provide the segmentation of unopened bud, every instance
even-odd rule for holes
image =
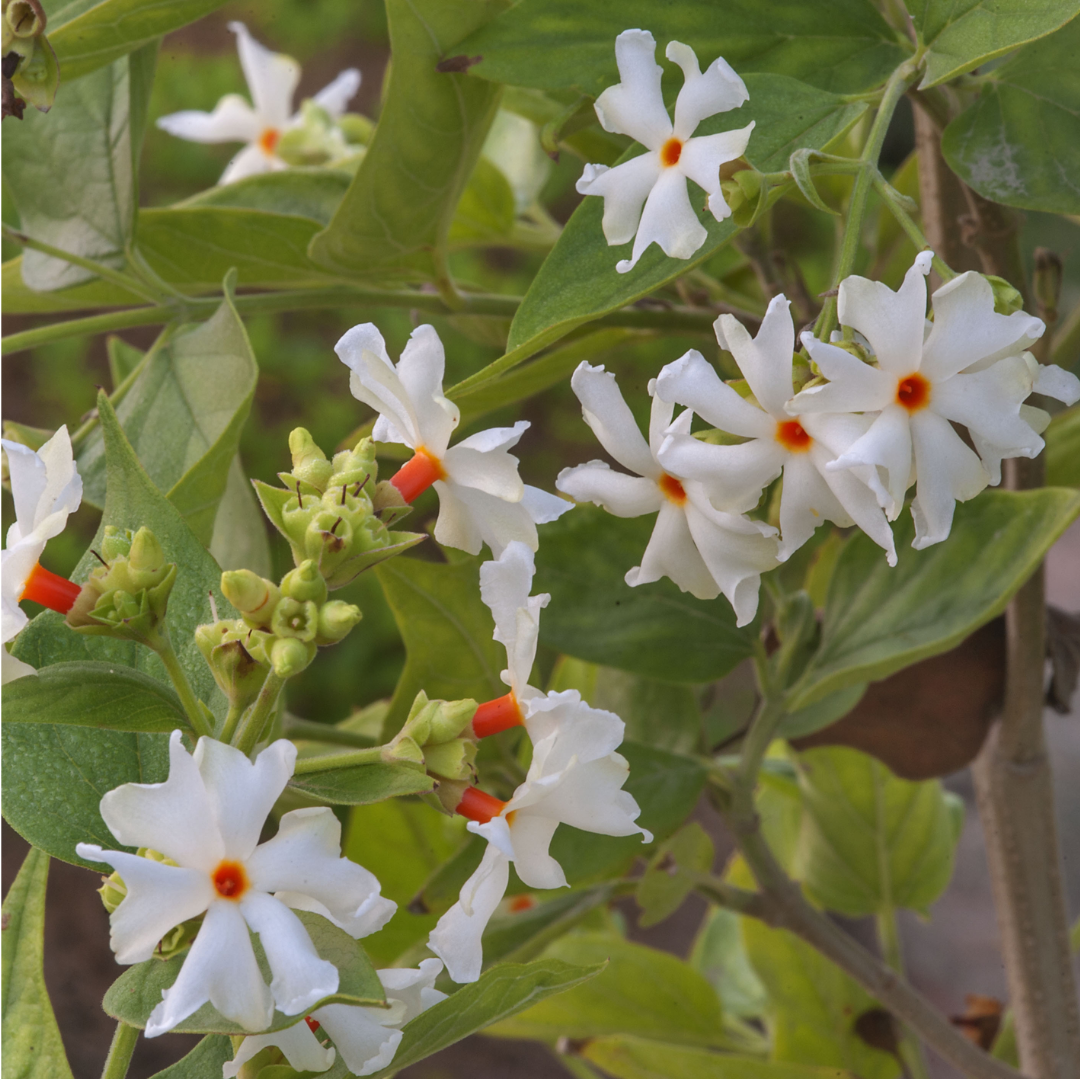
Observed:
[[[128,556],[129,565],[133,571],[155,573],[165,564],[165,558],[164,551],[156,537],[147,527],[143,526],[135,534],[132,540]]]
[[[370,493],[374,491],[378,468],[375,456],[375,444],[369,437],[360,441],[352,450],[342,451],[336,454],[333,459],[333,474],[328,484],[328,489],[344,485],[348,488],[354,488],[358,485]]]
[[[753,222],[764,207],[767,191],[760,172],[751,168],[745,168],[737,171],[728,179],[721,180],[721,191],[724,198],[732,212],[733,221],[741,228],[747,226]]]
[[[329,645],[340,641],[358,624],[362,617],[362,611],[356,606],[342,601],[334,600],[323,604],[319,609],[318,626],[316,641],[317,645]]]
[[[103,884],[97,891],[107,912],[111,915],[126,897],[127,893],[126,885],[118,872],[114,871],[110,876],[102,878]]]
[[[1023,309],[1024,303],[1021,293],[1005,279],[995,275],[985,275],[991,286],[994,298],[994,309],[998,314],[1007,315]]]
[[[271,648],[270,658],[274,672],[280,678],[285,679],[293,677],[305,669],[314,658],[317,650],[313,643],[308,644],[294,637],[276,639]]]
[[[1034,250],[1034,293],[1040,316],[1048,323],[1056,322],[1063,275],[1063,264],[1059,255],[1047,248],[1039,247]]]
[[[305,428],[299,427],[290,432],[289,445],[293,464],[292,475],[322,492],[335,468]]]
[[[274,583],[246,569],[224,571],[221,578],[221,588],[224,595],[251,626],[258,627],[269,626],[278,602],[281,597],[281,591]]]
[[[298,601],[284,596],[276,606],[271,623],[271,632],[279,638],[294,638],[305,643],[314,642],[318,629],[318,606],[312,601]]]
[[[308,559],[286,574],[281,583],[281,591],[285,596],[298,601],[313,601],[320,604],[326,600],[328,590],[316,560]]]
[[[257,698],[269,669],[269,657],[266,652],[266,643],[273,640],[267,633],[250,629],[243,620],[228,620],[197,627],[194,635],[195,643],[206,660],[217,683],[232,706],[242,708]]]
[[[476,776],[475,762],[478,745],[473,740],[457,738],[441,744],[424,748],[424,757],[426,772],[442,780],[475,782]]]

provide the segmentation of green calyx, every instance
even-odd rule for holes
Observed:
[[[1024,309],[1024,299],[1020,292],[1005,279],[995,275],[984,275],[991,286],[994,299],[994,309],[997,314],[1008,315]]]
[[[305,429],[297,428],[290,437],[294,471],[280,474],[284,489],[256,481],[255,488],[266,515],[289,542],[298,571],[310,561],[329,590],[342,587],[366,569],[402,551],[423,539],[422,535],[390,531],[378,504],[377,471],[373,441],[365,438],[351,450],[340,452],[329,460]],[[320,589],[310,572],[305,571],[282,585],[287,595],[300,594],[308,584],[314,589],[310,597],[318,602]]]
[[[224,595],[240,613],[246,623],[253,628],[265,628],[269,626],[274,612],[281,597],[281,589],[272,582],[255,574],[251,570],[242,569],[223,572],[221,580],[221,588]]]
[[[234,708],[244,708],[258,696],[271,666],[270,653],[274,638],[264,631],[253,629],[241,618],[199,626],[195,632],[195,643],[204,657],[218,685]]]
[[[177,573],[177,565],[166,562],[163,549],[152,532],[144,526],[134,533],[107,525],[102,545],[102,558],[105,564],[92,572],[67,616],[68,625],[79,632],[110,636],[137,641],[155,647],[162,632],[168,601]]]
[[[475,761],[477,746],[475,737],[462,735],[468,729],[478,705],[472,698],[455,701],[429,700],[422,690],[417,695],[405,724],[393,741],[384,748],[383,757],[388,762],[411,765],[423,770],[441,782],[474,782],[476,775]]]
[[[16,98],[12,114],[21,117],[23,106],[29,104],[46,113],[54,102],[60,79],[59,67],[55,52],[43,32],[46,24],[45,13],[36,0],[4,0],[0,21],[0,54],[7,58],[14,54],[18,59],[10,79]],[[5,115],[10,107],[5,101]]]

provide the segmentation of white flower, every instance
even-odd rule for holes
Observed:
[[[1005,316],[994,312],[992,290],[985,278],[974,272],[963,273],[938,289],[933,296],[934,322],[927,334],[925,317],[926,299],[925,275],[930,268],[930,252],[920,253],[897,293],[880,283],[852,275],[839,288],[839,319],[869,341],[878,365],[865,364],[849,352],[804,334],[802,340],[828,383],[803,390],[787,407],[790,414],[856,412],[874,414],[870,427],[829,468],[872,467],[866,476],[891,521],[899,515],[909,484],[917,483],[912,509],[916,527],[915,548],[921,549],[947,538],[956,502],[976,496],[997,474],[1001,456],[1036,456],[1044,445],[1022,404],[1035,386],[1035,375],[1022,352],[1045,331],[1042,321],[1021,311]],[[966,426],[974,443],[989,460],[990,470],[952,427],[952,422]],[[1065,380],[1047,368],[1039,384],[1065,391]]]
[[[104,795],[100,814],[120,844],[159,851],[176,865],[88,844],[76,845],[80,858],[112,865],[122,877],[128,894],[111,916],[111,946],[122,965],[149,960],[162,936],[175,926],[204,913],[205,917],[177,978],[149,1017],[145,1032],[149,1038],[172,1029],[206,1002],[247,1031],[262,1031],[271,1021],[275,1005],[286,1014],[302,1013],[338,989],[338,969],[318,955],[304,926],[290,908],[318,912],[357,938],[377,931],[390,919],[397,905],[381,896],[375,875],[340,856],[340,824],[330,809],[320,807],[292,811],[282,816],[277,834],[265,844],[257,843],[264,821],[292,774],[297,750],[288,740],[277,740],[252,762],[240,750],[209,738],[200,738],[193,755],[187,754],[178,731],[171,736],[169,780],[159,784],[126,784]],[[250,940],[249,930],[258,933],[273,975],[271,987],[264,985]]]
[[[629,774],[628,762],[614,750],[623,740],[624,724],[615,714],[593,708],[571,695],[552,695],[561,699],[555,707],[566,711],[549,734],[534,745],[532,763],[526,778],[506,804],[475,788],[468,788],[456,811],[471,819],[467,828],[490,841],[480,866],[461,889],[459,901],[443,915],[429,939],[429,947],[445,962],[451,978],[457,982],[474,982],[482,972],[482,932],[505,894],[511,861],[524,884],[537,890],[566,886],[564,871],[548,850],[559,823],[604,835],[625,836],[641,833],[646,844],[653,835],[635,823],[641,811],[631,794],[621,789]]]
[[[48,541],[64,530],[69,515],[77,509],[81,501],[82,483],[74,461],[71,443],[66,426],[62,426],[37,452],[19,443],[1,440],[7,456],[16,520],[9,528],[2,556],[2,635],[0,653],[3,683],[35,672],[31,666],[11,656],[5,647],[30,620],[18,605],[21,599],[30,599],[63,612],[68,611],[80,592],[80,586],[40,567],[39,561]]]
[[[272,52],[255,40],[241,22],[229,22],[229,29],[236,34],[239,55],[254,107],[238,94],[229,94],[220,100],[212,113],[189,110],[158,118],[157,126],[175,136],[199,143],[244,142],[248,144],[230,162],[218,183],[227,184],[262,172],[284,169],[288,165],[275,153],[282,134],[300,123],[301,116],[292,109],[293,95],[300,78],[300,66],[288,56]],[[312,99],[335,120],[341,117],[360,85],[361,75],[357,69],[347,69]]]
[[[778,566],[776,530],[766,524],[714,508],[702,483],[665,470],[658,461],[659,450],[669,432],[689,434],[693,413],[685,410],[672,425],[673,407],[655,395],[654,380],[649,389],[653,395],[649,439],[646,443],[616,384],[614,375],[583,362],[574,373],[571,385],[582,403],[584,418],[608,453],[636,476],[615,472],[599,460],[561,471],[555,486],[579,501],[593,501],[618,517],[633,517],[660,511],[641,565],[626,573],[626,583],[635,586],[668,577],[681,589],[701,599],[713,599],[722,592],[732,604],[740,627],[756,615],[761,573]]]
[[[450,436],[461,418],[458,408],[442,394],[445,354],[436,330],[427,324],[414,330],[396,368],[388,356],[383,337],[372,323],[354,326],[334,346],[339,358],[351,369],[350,388],[354,396],[380,413],[373,432],[376,441],[404,443],[415,451],[414,456],[391,480],[408,503],[433,484],[441,501],[435,532],[437,542],[477,554],[485,542],[497,556],[510,541],[519,540],[535,551],[538,545],[536,524],[553,521],[571,507],[566,501],[520,481],[517,459],[509,453],[530,424],[521,420],[511,428],[494,428],[476,433],[448,450]]]
[[[617,263],[618,273],[629,272],[649,245],[655,241],[669,257],[688,259],[703,245],[708,235],[690,202],[686,180],[692,180],[708,194],[708,209],[718,222],[732,213],[721,192],[720,165],[742,156],[755,125],[692,139],[693,133],[705,118],[740,107],[749,97],[744,83],[723,58],[717,58],[703,74],[693,49],[676,41],[669,42],[664,55],[684,70],[684,85],[676,100],[674,124],[669,117],[661,93],[662,70],[654,61],[656,42],[649,31],[630,29],[617,36],[615,48],[621,82],[605,90],[595,102],[596,113],[604,130],[629,135],[647,148],[647,152],[612,168],[588,164],[576,186],[579,193],[604,197],[603,231],[609,245],[623,245],[636,236],[630,260]]]
[[[714,505],[732,513],[754,509],[764,488],[783,472],[783,486],[779,514],[781,533],[779,559],[786,560],[827,519],[844,528],[856,523],[887,552],[889,565],[897,563],[892,533],[871,489],[851,470],[829,471],[826,466],[866,431],[871,421],[852,415],[788,414],[784,406],[794,395],[792,376],[794,329],[787,299],[781,295],[771,301],[756,339],[732,315],[721,315],[716,322],[717,338],[733,355],[757,402],[744,399],[724,381],[695,349],[664,368],[657,379],[656,396],[688,407],[716,428],[749,439],[739,445],[712,445],[684,433],[670,435],[661,446],[658,459],[665,469],[704,484]]]
[[[355,1076],[367,1076],[389,1066],[403,1037],[400,1027],[447,996],[434,988],[434,983],[443,966],[439,960],[429,958],[421,961],[418,969],[384,969],[377,971],[389,1004],[387,1009],[333,1004],[314,1010],[305,1020],[281,1031],[245,1038],[234,1059],[225,1063],[223,1074],[226,1079],[237,1076],[242,1066],[265,1047],[274,1046],[280,1049],[294,1070],[301,1072],[323,1072],[330,1068],[336,1057],[335,1048],[325,1048],[314,1033],[320,1025],[334,1043],[349,1071]]]

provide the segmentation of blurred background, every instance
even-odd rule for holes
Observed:
[[[296,102],[315,93],[345,67],[359,67],[364,81],[349,109],[376,119],[389,51],[382,0],[275,0],[270,3],[237,2],[165,39],[160,52],[150,118],[185,109],[211,110],[223,94],[246,91],[228,22],[239,18],[267,47],[293,55],[304,67]],[[359,309],[250,318],[246,323],[261,370],[256,399],[240,448],[248,475],[270,481],[288,465],[287,433],[301,423],[328,452],[371,416],[347,391],[347,373],[331,350],[336,339],[356,321],[375,321],[396,357],[417,322],[406,309]],[[950,1015],[964,1012],[966,993],[1007,998],[980,831],[967,770],[946,780],[969,807],[953,881],[925,924],[906,916],[903,928],[910,977]],[[114,1026],[99,1009],[100,997],[119,972],[108,948],[107,917],[94,891],[99,883],[94,873],[53,862],[46,925],[46,976],[73,1069],[80,1076],[98,1076]],[[368,574],[339,594],[365,611],[361,627],[289,685],[289,708],[301,717],[332,723],[392,692],[404,660],[401,642],[376,580]],[[109,378],[105,338],[62,342],[3,360],[3,417],[38,427],[76,426]],[[597,455],[567,381],[518,407],[484,417],[483,427],[527,419],[533,424],[520,445],[523,478],[551,490],[559,468]],[[168,206],[214,185],[236,147],[185,143],[150,126],[142,157],[141,201],[144,206]],[[474,1036],[404,1075],[438,1077],[551,1077],[572,1075],[540,1045]],[[1080,820],[1080,724],[1072,715],[1047,714],[1071,917],[1080,912],[1080,853],[1074,840]],[[833,225],[795,202],[782,201],[772,214],[773,243],[799,259],[811,297],[827,288]],[[521,295],[543,257],[541,252],[487,247],[456,252],[451,265],[458,280],[487,291]],[[640,416],[647,412],[647,381],[667,362],[702,340],[642,336],[603,358]],[[499,357],[506,328],[438,317],[432,319],[447,348],[447,386]],[[1065,258],[1063,313],[1080,300],[1080,227],[1032,213],[1025,220],[1024,252],[1046,244]],[[1049,560],[1049,600],[1068,611],[1080,610],[1080,529],[1077,524],[1059,541]],[[636,929],[632,902],[623,911],[631,937],[685,956],[705,909],[692,899],[672,918],[645,933]],[[46,562],[53,571],[69,574],[96,530],[98,512],[86,506],[73,517],[66,532],[49,544]],[[565,152],[551,168],[539,200],[557,221],[565,221],[580,199],[573,189],[582,161]],[[140,1044],[130,1075],[146,1076],[164,1067],[195,1042],[192,1037],[168,1036]],[[897,114],[885,152],[886,166],[898,170],[913,151],[913,124],[906,102]],[[5,891],[21,863],[26,844],[4,825],[3,884]],[[720,862],[733,847],[713,814],[704,804],[698,814],[716,841]],[[740,253],[729,249],[706,267],[716,274],[739,272]],[[153,342],[156,328],[125,331],[122,338],[144,350]],[[287,546],[274,535],[271,544],[278,574],[290,565]],[[432,494],[419,500],[417,529],[434,514]],[[8,317],[5,334],[33,325],[26,317]],[[872,926],[851,924],[852,931],[872,943]],[[4,195],[3,219],[17,225],[17,216]],[[9,525],[12,501],[3,493],[3,528]],[[892,265],[909,266],[911,252],[896,252]],[[5,243],[4,259],[18,254]],[[951,1075],[943,1064],[933,1075]]]

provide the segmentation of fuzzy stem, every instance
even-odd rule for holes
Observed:
[[[310,740],[359,748],[370,748],[372,741],[370,737],[329,724],[289,717],[284,722],[283,736],[292,739]]]
[[[271,670],[267,675],[262,688],[254,704],[240,723],[231,743],[246,754],[250,754],[260,738],[273,712],[286,681]]]
[[[345,753],[325,755],[297,760],[293,775],[302,775],[382,762],[383,746],[374,746]]]
[[[199,736],[212,736],[213,732],[172,645],[166,628],[163,627],[152,646],[164,665],[177,692],[192,730]]]
[[[878,939],[884,961],[890,968],[901,976],[906,977],[902,946],[895,907],[890,905],[877,913],[876,924]],[[905,1025],[900,1034],[900,1054],[912,1077],[921,1078],[929,1076],[927,1066],[918,1040]]]
[[[236,729],[245,710],[245,706],[231,702],[219,733],[216,737],[223,742],[230,743],[235,733]]]
[[[132,1055],[138,1038],[140,1034],[140,1030],[121,1021],[117,1024],[102,1074],[102,1080],[123,1080],[127,1075]]]

